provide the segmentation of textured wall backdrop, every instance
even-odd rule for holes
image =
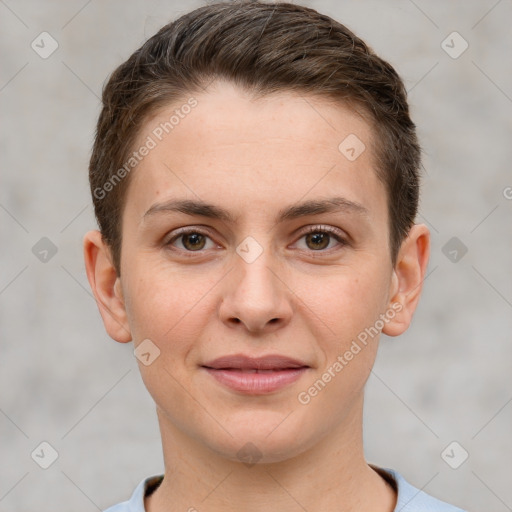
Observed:
[[[71,1],[0,0],[0,41],[2,56],[0,73],[1,155],[0,221],[2,230],[0,288],[1,355],[0,360],[0,511],[95,511],[127,498],[141,478],[162,471],[160,440],[154,407],[141,381],[130,344],[120,345],[107,337],[86,279],[82,255],[82,235],[95,225],[88,188],[87,169],[102,85],[110,72],[163,24],[202,4],[196,1],[75,0]],[[509,57],[512,53],[512,2],[508,0],[399,0],[393,1],[315,0],[302,2],[345,23],[395,66],[406,81],[413,115],[424,147],[425,178],[419,219],[432,229],[432,254],[422,299],[409,332],[399,338],[383,338],[377,363],[368,384],[365,417],[366,454],[370,462],[400,470],[415,486],[471,511],[512,511],[512,387],[510,378],[512,355],[512,173],[512,75]]]

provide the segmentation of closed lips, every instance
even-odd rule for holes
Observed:
[[[205,366],[205,368],[216,369],[214,370],[234,371],[238,371],[244,373],[273,373],[278,371],[282,371],[295,369],[300,368],[307,368],[306,366],[302,367],[296,367],[290,368],[292,367],[284,368],[267,369],[243,368],[245,369],[239,368],[211,368],[207,366]]]
[[[216,359],[202,366],[210,369],[219,370],[223,370],[240,371],[246,373],[267,373],[285,370],[303,368],[308,368],[308,365],[301,361],[278,355],[271,355],[259,358],[254,358],[243,355],[234,355],[230,356],[224,356]]]
[[[275,354],[255,358],[241,354],[235,354],[221,357],[202,365],[205,370],[224,387],[236,392],[251,395],[260,395],[276,392],[296,382],[310,367],[302,361]]]

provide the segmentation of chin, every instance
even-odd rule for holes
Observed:
[[[308,435],[300,425],[289,424],[285,425],[288,420],[283,421],[287,414],[273,414],[263,418],[264,414],[259,415],[254,413],[251,424],[231,422],[227,429],[231,435],[226,433],[221,439],[210,439],[204,440],[210,449],[226,459],[236,462],[241,462],[250,467],[256,464],[266,464],[282,462],[293,458],[306,450],[310,446],[314,445],[318,436],[312,434],[309,441],[303,436]],[[275,421],[278,415],[280,420]]]

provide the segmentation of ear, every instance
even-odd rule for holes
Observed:
[[[396,314],[383,328],[382,332],[389,336],[397,336],[406,331],[410,324],[419,300],[430,254],[430,232],[424,224],[414,224],[410,230],[408,235],[401,245],[393,271],[390,297],[390,305]]]
[[[130,342],[132,338],[128,323],[120,279],[112,263],[110,249],[105,243],[99,230],[86,232],[83,241],[84,258],[88,280],[97,303],[106,330],[110,337],[119,342],[123,343]]]

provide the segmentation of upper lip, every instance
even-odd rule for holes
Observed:
[[[299,360],[280,355],[274,354],[256,358],[240,354],[234,354],[220,357],[201,366],[214,369],[259,369],[263,370],[282,369],[308,367],[309,365]]]

